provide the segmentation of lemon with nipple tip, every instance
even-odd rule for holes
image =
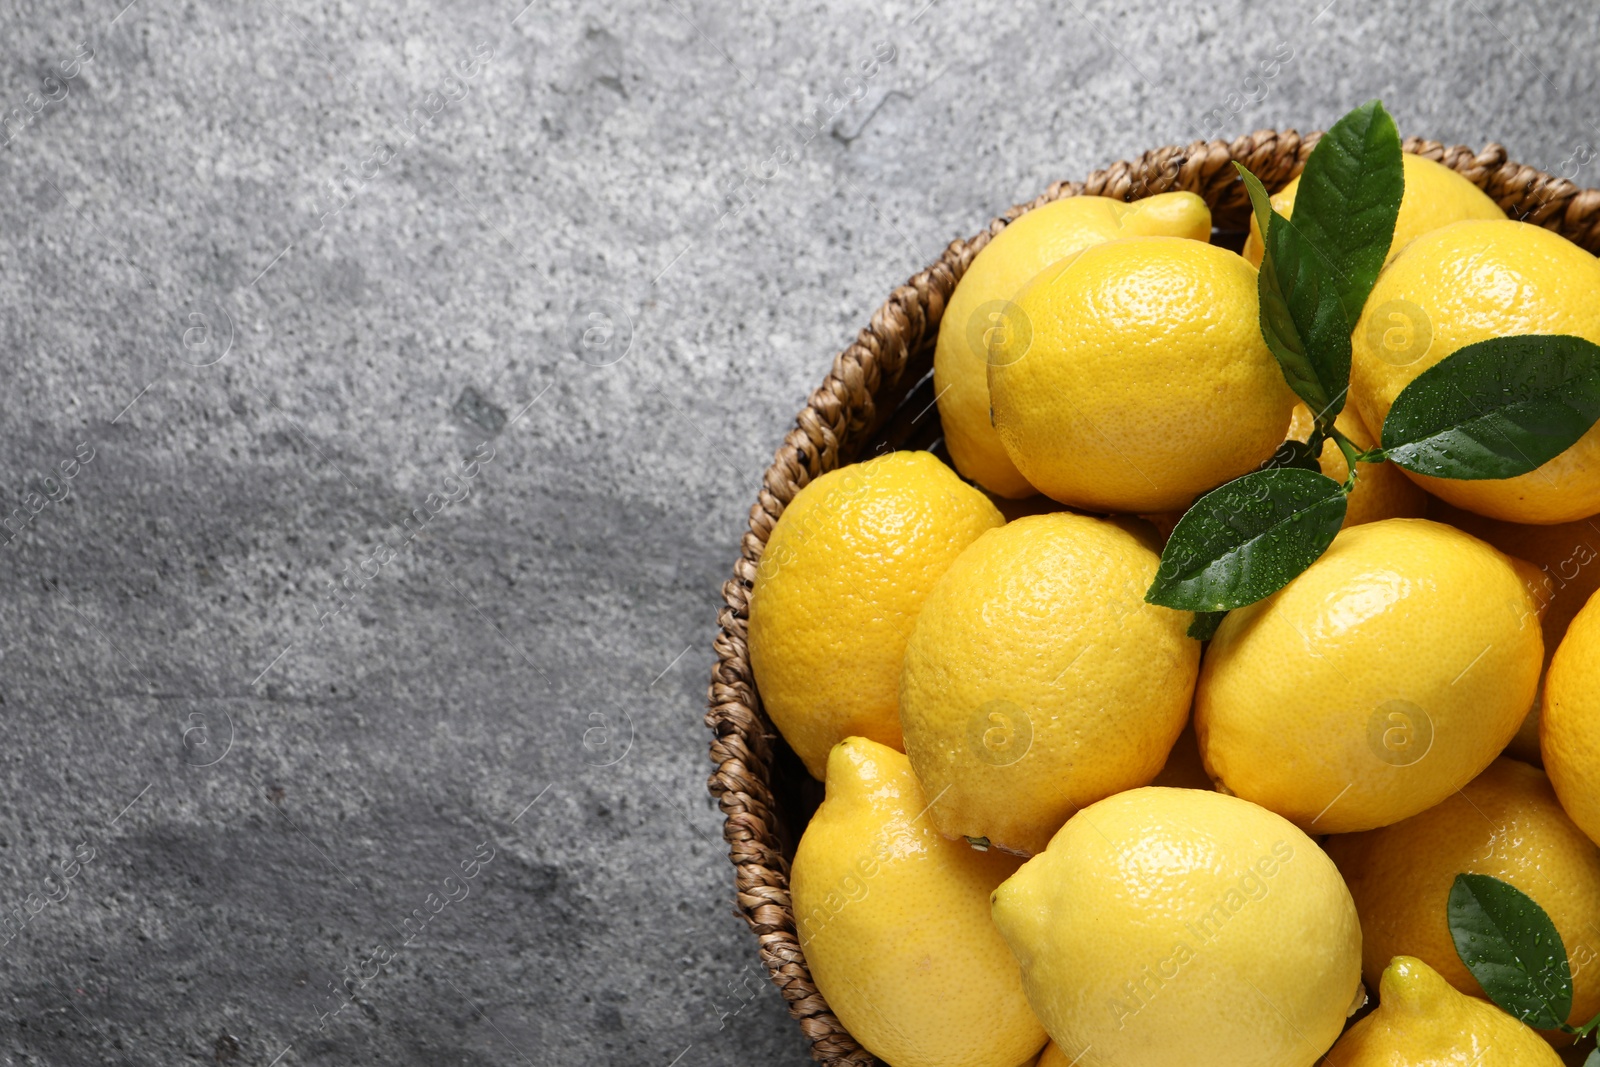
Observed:
[[[793,860],[791,888],[798,938],[813,981],[841,1022],[869,1052],[898,1067],[1015,1067],[1032,1059],[1046,1039],[1026,1000],[1017,967],[988,913],[989,893],[1018,868],[1018,860],[998,852],[981,852],[941,836],[926,817],[928,799],[904,755],[860,737],[838,743],[829,756],[825,798],[805,830]]]
[[[1330,1067],[1475,1067],[1560,1067],[1563,1061],[1537,1033],[1496,1006],[1458,992],[1423,961],[1404,955],[1395,957],[1383,971],[1379,988],[1379,1006],[1375,1011],[1354,1024],[1334,1046],[1325,1060]]]

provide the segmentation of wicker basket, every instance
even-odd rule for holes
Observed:
[[[1318,136],[1288,131],[1258,131],[1232,142],[1214,141],[1164,147],[1093,173],[1083,182],[1057,182],[1033,202],[1013,207],[972,238],[951,242],[939,259],[891,293],[809,399],[766,472],[732,576],[724,585],[707,719],[713,733],[709,787],[725,815],[724,834],[735,870],[737,908],[759,939],[762,960],[819,1061],[828,1065],[876,1063],[839,1022],[814,984],[797,939],[789,892],[789,864],[796,842],[821,798],[821,789],[771,725],[759,702],[746,644],[749,590],[769,534],[788,502],[809,481],[870,451],[936,447],[941,435],[931,382],[933,344],[947,299],[976,254],[1007,224],[1033,208],[1063,197],[1092,194],[1131,200],[1172,190],[1194,191],[1209,203],[1217,229],[1237,236],[1248,223],[1248,201],[1231,162],[1240,161],[1276,191],[1298,174]],[[1553,229],[1592,252],[1600,251],[1600,190],[1579,188],[1570,181],[1512,162],[1498,143],[1480,151],[1411,138],[1403,149],[1446,164],[1480,186],[1509,216]]]

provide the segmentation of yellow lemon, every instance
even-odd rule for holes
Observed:
[[[1490,543],[1507,555],[1530,563],[1538,570],[1536,598],[1547,606],[1542,618],[1547,657],[1553,656],[1574,618],[1600,587],[1600,515],[1558,525],[1525,525],[1489,519],[1434,500],[1429,509],[1429,517],[1447,523]]]
[[[1600,843],[1600,594],[1595,594],[1573,620],[1552,661],[1544,687],[1540,741],[1545,768],[1567,812],[1592,840]]]
[[[1043,268],[1087,246],[1126,236],[1167,235],[1207,242],[1212,223],[1206,202],[1193,193],[1173,191],[1130,203],[1101,196],[1068,197],[1037,208],[1012,221],[979,252],[954,290],[942,319],[934,356],[934,384],[947,448],[957,470],[998,496],[1020,498],[1035,493],[1005,452],[991,422],[987,364],[990,352],[1017,323],[1009,302]]]
[[[1457,527],[1489,543],[1513,558],[1525,560],[1536,569],[1534,596],[1544,609],[1541,617],[1547,668],[1574,618],[1596,591],[1600,591],[1600,516],[1554,525],[1525,525],[1490,519],[1432,500],[1428,516]],[[1538,699],[1507,751],[1512,756],[1535,764],[1541,762],[1539,734],[1540,709]]]
[[[773,528],[753,582],[749,612],[749,648],[753,671],[768,715],[813,775],[821,779],[830,748],[845,736],[859,735],[902,748],[897,696],[901,660],[915,619],[931,589],[958,555],[983,532],[1004,521],[991,502],[928,452],[898,452],[826,473],[798,492]]]
[[[1159,772],[1186,719],[1199,660],[1199,644],[1184,634],[1191,615],[1146,603],[1143,599],[1160,561],[1151,544],[1114,522],[1067,513],[1025,517],[981,536],[954,564],[927,599],[905,652],[900,701],[907,754],[933,801],[932,818],[945,835],[987,839],[993,846],[1025,854],[1037,853],[1075,810],[1114,793],[1147,783]]]
[[[1391,260],[1418,236],[1454,222],[1472,219],[1505,219],[1505,213],[1473,183],[1449,167],[1419,156],[1404,154],[1403,161],[1405,189],[1388,255]],[[1272,207],[1281,215],[1291,218],[1300,180],[1298,176],[1271,198]],[[1247,261],[1259,267],[1263,252],[1258,226],[1252,213],[1249,236],[1242,252]]]
[[[1418,957],[1461,992],[1481,997],[1484,992],[1460,959],[1448,928],[1447,899],[1457,873],[1485,874],[1519,887],[1548,913],[1566,946],[1574,977],[1573,1025],[1589,1021],[1600,1009],[1600,851],[1568,817],[1544,773],[1523,762],[1502,758],[1438,805],[1395,824],[1368,832],[1333,836],[1325,843],[1355,898],[1362,928],[1364,974],[1374,985],[1394,955]]]
[[[1428,496],[1391,463],[1358,463],[1358,480],[1349,497],[1343,528],[1388,518],[1407,517],[1422,517],[1426,512]],[[1336,418],[1335,427],[1363,451],[1373,449],[1377,443],[1355,411],[1347,406]],[[1343,452],[1333,440],[1325,441],[1318,458],[1319,466],[1323,474],[1341,483],[1348,478],[1349,468]],[[1311,412],[1305,404],[1298,404],[1294,411],[1288,438],[1304,442],[1309,440],[1313,427]]]
[[[1351,396],[1364,422],[1378,434],[1398,394],[1417,376],[1465,346],[1491,338],[1527,334],[1570,334],[1600,343],[1600,260],[1557,234],[1529,223],[1504,220],[1458,222],[1418,237],[1387,265],[1375,284],[1352,336]],[[1594,428],[1569,449],[1527,474],[1508,479],[1454,480],[1407,474],[1424,489],[1459,508],[1514,523],[1560,524],[1600,513],[1600,427]]]
[[[1421,519],[1387,519],[1341,530],[1324,556],[1274,595],[1228,614],[1209,646],[1196,692],[1195,723],[1207,769],[1220,786],[1318,833],[1364,830],[1387,825],[1433,806],[1482,771],[1513,737],[1533,698],[1543,657],[1537,607],[1513,563],[1494,548],[1449,526]]]
[[[897,1067],[1014,1067],[1031,1061],[1046,1039],[1026,1000],[1017,966],[989,915],[989,894],[1018,867],[1018,860],[996,852],[982,853],[942,837],[926,818],[927,800],[904,755],[867,739],[850,738],[837,745],[829,756],[825,798],[802,835],[792,866],[792,899],[801,947],[814,982],[838,1018],[868,1051]]]
[[[1536,1032],[1490,1003],[1461,994],[1424,962],[1408,956],[1396,956],[1383,971],[1379,988],[1380,1006],[1356,1024],[1335,1045],[1326,1059],[1329,1067],[1558,1067],[1563,1061]]]
[[[1152,513],[1185,508],[1195,496],[1261,465],[1284,439],[1294,400],[1258,326],[1257,272],[1236,254],[1202,242],[1166,237],[1133,237],[1092,246],[1043,271],[1015,297],[1016,328],[990,359],[989,380],[995,425],[1006,451],[1028,482],[1056,500],[1085,510]]]
[[[1119,794],[1080,811],[1054,836],[1045,852],[1028,861],[993,894],[993,918],[1020,963],[1030,1003],[1055,1044],[1081,1067],[1308,1067],[1333,1044],[1359,996],[1360,932],[1354,905],[1332,862],[1312,840],[1284,819],[1245,801],[1214,792],[1148,786]]]

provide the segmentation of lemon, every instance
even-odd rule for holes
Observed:
[[[1572,622],[1551,663],[1543,695],[1540,741],[1545,768],[1567,812],[1592,841],[1600,842],[1600,593],[1592,597]]]
[[[1274,595],[1228,614],[1208,648],[1196,692],[1195,723],[1206,768],[1222,787],[1320,834],[1382,827],[1433,806],[1480,772],[1503,750],[1525,715],[1537,685],[1543,653],[1537,607],[1512,562],[1494,548],[1449,526],[1421,519],[1389,519],[1343,529],[1323,556]]]
[[[1023,518],[984,534],[957,560],[927,599],[907,646],[899,698],[907,753],[933,801],[932,818],[945,835],[985,838],[996,847],[1032,855],[1079,808],[1119,791],[1148,783],[1159,772],[1185,722],[1198,666],[1199,643],[1184,635],[1191,616],[1143,601],[1160,561],[1152,545],[1118,523],[1064,512]]]
[[[1358,479],[1348,499],[1343,528],[1387,518],[1406,517],[1421,517],[1426,513],[1428,497],[1392,463],[1358,463]],[[1377,442],[1353,409],[1346,406],[1335,419],[1335,427],[1363,451],[1376,447]],[[1319,467],[1324,475],[1343,484],[1348,477],[1349,467],[1343,452],[1331,439],[1324,443],[1318,458]],[[1304,442],[1309,440],[1313,427],[1312,414],[1305,404],[1295,406],[1288,438]]]
[[[1430,507],[1428,516],[1457,527],[1493,545],[1511,557],[1525,560],[1538,570],[1533,596],[1545,608],[1541,617],[1547,668],[1575,616],[1600,587],[1600,516],[1556,525],[1524,525],[1485,518],[1435,500]],[[1540,704],[1538,699],[1507,751],[1511,755],[1532,763],[1541,762],[1539,734]]]
[[[1434,501],[1428,516],[1457,527],[1491,544],[1509,556],[1530,562],[1540,573],[1536,598],[1547,606],[1542,619],[1548,659],[1553,654],[1576,616],[1600,586],[1600,515],[1555,525],[1526,525],[1490,519]]]
[[[993,894],[993,918],[1020,963],[1030,1003],[1056,1045],[1082,1067],[1167,1067],[1179,1063],[1206,1067],[1309,1067],[1333,1043],[1359,996],[1360,932],[1354,905],[1332,862],[1308,836],[1280,817],[1236,797],[1196,790],[1147,787],[1118,794],[1082,810]]]
[[[1352,1026],[1327,1055],[1329,1067],[1475,1067],[1560,1067],[1562,1060],[1536,1032],[1490,1003],[1461,994],[1422,961],[1408,956],[1396,956],[1381,973],[1379,1008]]]
[[[749,651],[756,682],[769,716],[814,777],[822,777],[830,748],[845,736],[858,735],[901,748],[897,694],[901,662],[912,625],[927,595],[956,557],[984,531],[1003,523],[991,502],[928,452],[898,452],[826,473],[799,491],[773,528],[754,579],[749,606]]]
[[[1257,272],[1235,253],[1201,242],[1168,237],[1130,237],[1090,247],[1043,271],[1014,298],[1018,323],[990,359],[989,378],[995,425],[1007,453],[1028,481],[1050,497],[1083,510],[1150,513],[1182,509],[1199,494],[1251,470],[1270,457],[1285,437],[1294,398],[1258,327]]]
[[[1472,219],[1496,220],[1505,218],[1504,212],[1472,182],[1445,165],[1419,156],[1406,154],[1402,157],[1405,189],[1388,255],[1390,261],[1417,237],[1454,222]],[[1272,207],[1281,215],[1291,218],[1300,180],[1298,176],[1271,198]],[[1259,267],[1263,253],[1258,225],[1252,213],[1249,233],[1243,252],[1244,258]]]
[[[1458,222],[1415,238],[1380,274],[1352,336],[1351,397],[1366,424],[1379,432],[1397,395],[1418,375],[1466,345],[1497,337],[1527,334],[1570,334],[1600,343],[1600,260],[1557,234],[1529,223],[1502,220]],[[1569,449],[1527,474],[1508,479],[1454,480],[1407,474],[1429,492],[1458,507],[1493,518],[1519,523],[1550,524],[1574,521],[1600,512],[1600,427],[1594,427]]]
[[[843,1025],[870,1052],[897,1067],[1016,1067],[1032,1060],[1046,1039],[1025,998],[1018,969],[988,912],[989,893],[1017,869],[1018,860],[996,852],[983,853],[941,837],[926,818],[927,800],[904,754],[863,738],[848,738],[829,755],[825,798],[802,835],[792,866],[792,899],[800,944],[815,984]]]
[[[1199,195],[1173,191],[1130,203],[1101,196],[1068,197],[1034,209],[1009,224],[979,252],[958,284],[943,315],[934,356],[934,384],[947,448],[957,470],[998,496],[1018,498],[1035,493],[1005,452],[991,422],[987,366],[989,351],[1017,323],[1007,306],[1019,289],[1045,267],[1087,246],[1124,236],[1165,235],[1208,241],[1211,227],[1210,211]]]
[[[1600,913],[1600,851],[1568,817],[1544,773],[1522,762],[1501,757],[1460,790],[1428,810],[1390,826],[1368,832],[1333,836],[1325,844],[1355,898],[1363,934],[1363,966],[1367,981],[1375,985],[1391,957],[1403,954],[1421,959],[1461,992],[1480,997],[1484,992],[1460,959],[1448,928],[1447,900],[1457,873],[1485,874],[1516,886],[1542,906],[1560,933],[1572,964],[1575,989],[1570,1023],[1582,1024],[1600,1012],[1600,932],[1594,921]]]

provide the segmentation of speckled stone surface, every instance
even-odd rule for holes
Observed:
[[[893,286],[1010,203],[1156,144],[1270,126],[1315,127],[1380,94],[1406,131],[1473,145],[1499,138],[1518,159],[1595,185],[1597,21],[1584,3],[1047,4],[906,0],[781,4],[697,0],[215,3],[66,1],[0,11],[0,333],[4,346],[0,447],[0,778],[3,1064],[802,1064],[807,1055],[734,910],[700,725],[716,602],[763,465],[827,363]]]

